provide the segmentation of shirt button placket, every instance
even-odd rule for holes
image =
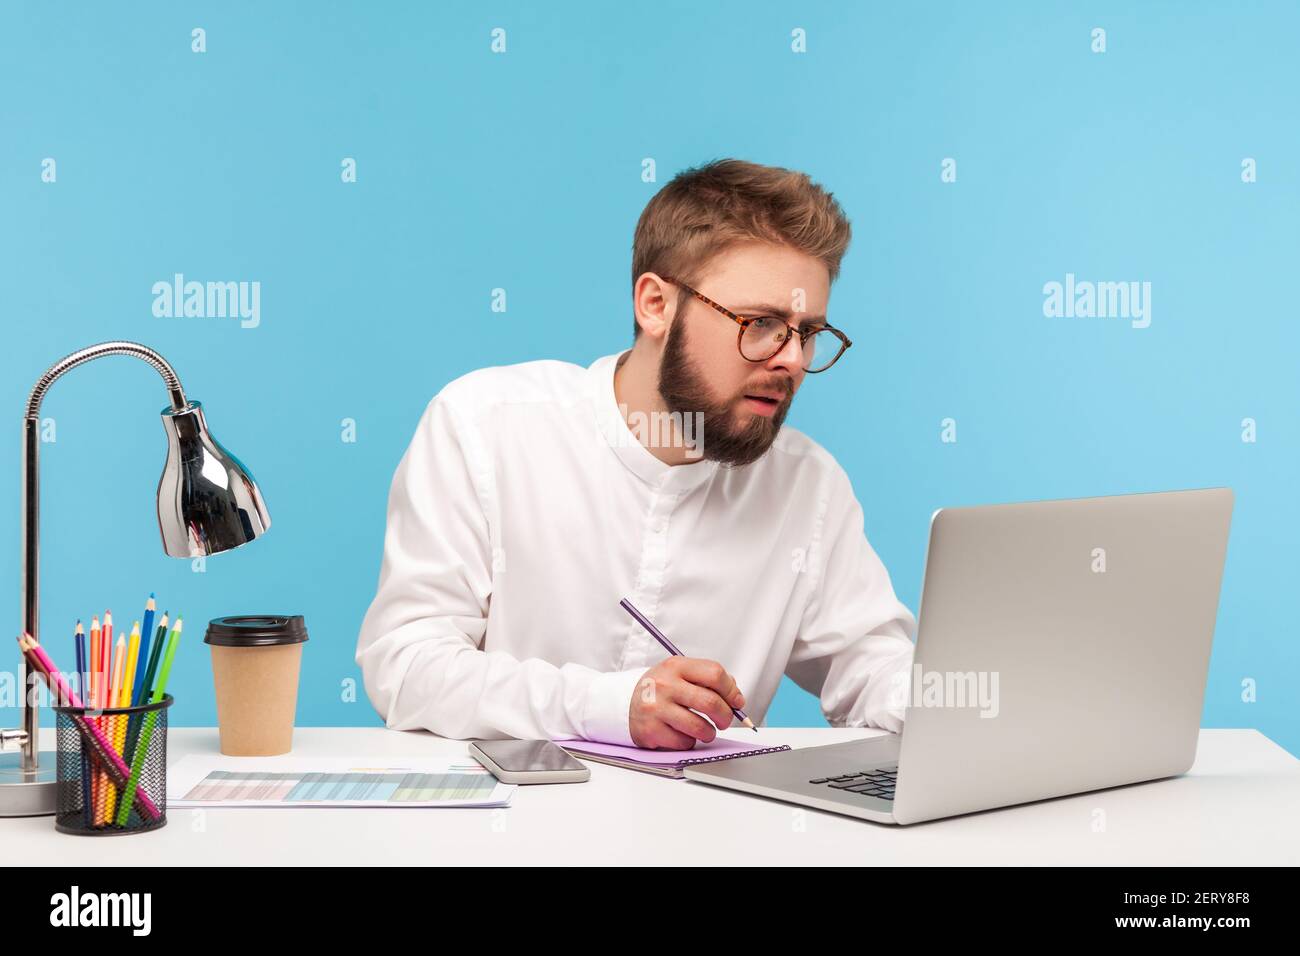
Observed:
[[[659,612],[667,560],[667,533],[672,510],[677,501],[678,495],[656,491],[648,509],[635,597],[632,602],[650,619],[654,621]],[[663,650],[655,640],[633,621],[630,625],[624,655],[624,669],[649,666],[651,658],[659,659]]]

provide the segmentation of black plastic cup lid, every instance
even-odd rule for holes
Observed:
[[[238,647],[271,646],[303,643],[309,640],[303,615],[239,615],[214,618],[209,624],[203,641],[211,645]]]

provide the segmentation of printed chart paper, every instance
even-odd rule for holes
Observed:
[[[360,757],[310,758],[258,758],[186,755],[168,770],[168,808],[264,807],[508,807],[516,785],[504,784],[471,758],[401,760]]]

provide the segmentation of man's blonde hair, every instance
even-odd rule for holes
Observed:
[[[851,240],[851,225],[834,196],[801,172],[734,159],[720,159],[679,173],[648,202],[638,221],[633,241],[632,284],[645,272],[671,276],[693,286],[710,259],[740,241],[757,240],[788,246],[824,262],[832,284],[838,275],[841,260]],[[688,293],[679,292],[679,308]],[[634,321],[634,336],[640,332]]]

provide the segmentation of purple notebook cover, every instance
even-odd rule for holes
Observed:
[[[654,766],[686,766],[694,763],[714,761],[739,756],[780,751],[790,749],[788,745],[766,747],[735,741],[717,736],[711,743],[698,742],[694,748],[688,751],[652,750],[578,739],[558,739],[553,741],[560,746],[578,752],[614,757],[633,762]]]

